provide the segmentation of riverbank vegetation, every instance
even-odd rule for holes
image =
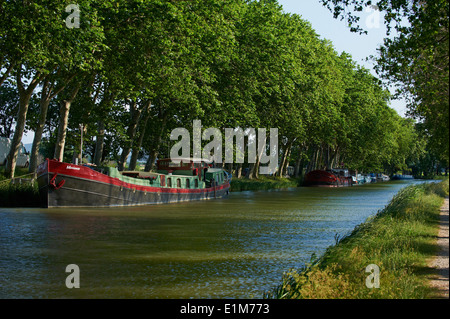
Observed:
[[[401,190],[384,209],[375,216],[364,223],[356,227],[351,234],[342,238],[337,238],[337,243],[327,249],[322,257],[314,259],[310,264],[299,270],[292,270],[285,274],[280,285],[266,294],[266,298],[289,299],[326,299],[403,298],[410,299],[433,297],[433,292],[428,285],[430,271],[427,267],[427,261],[437,253],[436,239],[439,223],[439,213],[444,197],[449,195],[449,178],[439,183],[427,183],[409,186]],[[368,265],[377,265],[379,269],[379,288],[369,289],[366,285],[366,279],[371,273],[365,273]]]
[[[139,159],[144,162],[145,170],[152,170],[156,158],[169,157],[169,150],[176,141],[170,141],[170,132],[179,126],[191,131],[193,119],[201,120],[203,127],[228,128],[279,128],[279,161],[278,176],[285,176],[288,166],[294,166],[296,178],[305,171],[342,165],[359,171],[391,173],[416,169],[414,173],[421,176],[448,166],[448,148],[434,146],[446,140],[429,127],[401,117],[389,105],[391,96],[380,80],[355,62],[348,53],[336,51],[331,42],[320,37],[308,22],[297,15],[285,13],[277,1],[209,0],[170,1],[80,0],[66,12],[69,1],[38,0],[31,2],[6,1],[0,4],[0,135],[13,138],[6,169],[9,177],[13,177],[17,153],[24,131],[34,131],[29,172],[35,172],[40,156],[82,162],[82,156],[95,164],[114,161],[119,168],[135,169]],[[261,154],[257,154],[256,163],[236,163],[226,168],[239,178],[243,169],[249,169],[248,178],[258,178]],[[436,9],[427,23],[433,25],[441,20],[441,35],[448,40],[448,16]],[[432,98],[448,96],[448,62],[447,71],[434,88]],[[448,133],[448,104],[446,121],[433,122]],[[416,3],[414,10],[424,14],[428,6]],[[444,66],[449,57],[440,59]],[[439,1],[439,5],[448,6],[445,1]],[[436,54],[446,54],[439,49]]]
[[[236,179],[232,179],[231,184],[230,191],[232,192],[252,190],[263,190],[284,188],[297,187],[301,184],[299,179],[278,177],[271,177],[261,176],[257,179],[250,179],[244,178]]]
[[[4,175],[4,167],[0,167],[0,207],[39,207],[40,205],[39,191],[37,183],[33,179],[33,174],[29,174],[27,168],[16,167],[16,178],[12,184],[11,180]]]
[[[0,207],[40,207],[40,202],[39,191],[37,183],[26,182],[13,184],[8,182],[0,182]]]

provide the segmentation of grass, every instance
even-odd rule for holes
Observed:
[[[9,178],[5,176],[4,171],[4,167],[0,167],[0,207],[40,207],[40,202],[39,193],[37,183],[26,182],[21,184],[11,184]],[[29,175],[27,168],[16,168],[15,175],[17,177]],[[25,176],[28,178],[31,176]]]
[[[443,202],[443,198],[449,194],[449,183],[448,179],[439,183],[424,184],[406,187],[397,194],[387,206],[374,217],[355,228],[351,234],[341,239],[337,239],[336,245],[329,247],[323,256],[317,259],[313,259],[309,265],[297,270],[291,270],[283,276],[281,284],[265,294],[265,298],[288,299],[370,299],[374,298],[387,299],[412,299],[433,298],[434,292],[428,285],[428,279],[433,270],[427,267],[427,261],[437,253],[436,239],[439,222],[439,211]],[[366,285],[366,278],[371,274],[364,271],[369,264],[376,264],[380,270],[380,287],[369,289]]]
[[[233,178],[231,182],[230,191],[232,192],[254,190],[265,190],[277,188],[282,188],[297,187],[299,184],[299,179],[274,177],[261,176],[257,179],[238,178]]]
[[[40,202],[39,193],[37,183],[12,184],[8,182],[0,182],[0,207],[40,207]]]
[[[16,167],[15,172],[15,177],[21,177],[19,176],[29,175],[29,173],[28,168],[18,167]],[[5,171],[5,166],[0,166],[0,182],[7,180],[9,180],[9,177],[6,176]]]

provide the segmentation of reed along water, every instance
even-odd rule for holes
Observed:
[[[396,181],[341,188],[293,188],[281,190],[230,193],[229,198],[196,202],[125,208],[69,209],[14,209],[0,208],[0,298],[262,298],[264,292],[279,284],[283,273],[309,262],[313,253],[320,256],[336,239],[349,233],[359,224],[382,209],[402,187],[418,181]],[[66,280],[75,273],[65,268],[73,263],[79,267],[79,288],[67,289]]]

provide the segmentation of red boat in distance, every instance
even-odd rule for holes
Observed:
[[[340,187],[351,186],[353,185],[353,181],[351,176],[349,176],[348,171],[340,169],[339,171],[333,170],[315,170],[310,172],[305,175],[304,186],[326,187]]]

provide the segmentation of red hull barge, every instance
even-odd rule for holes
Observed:
[[[305,175],[304,186],[328,187],[337,187],[352,186],[353,184],[351,175],[350,177],[341,176],[331,171],[319,170],[315,170],[310,172]]]
[[[166,174],[162,173],[130,172],[120,172],[114,168],[95,168],[61,162],[48,159],[39,166],[37,171],[41,205],[45,207],[98,207],[121,206],[131,206],[170,203],[218,198],[228,195],[230,184],[230,179],[227,173],[221,169],[210,168],[204,163],[185,163]],[[175,171],[179,175],[172,175]]]

